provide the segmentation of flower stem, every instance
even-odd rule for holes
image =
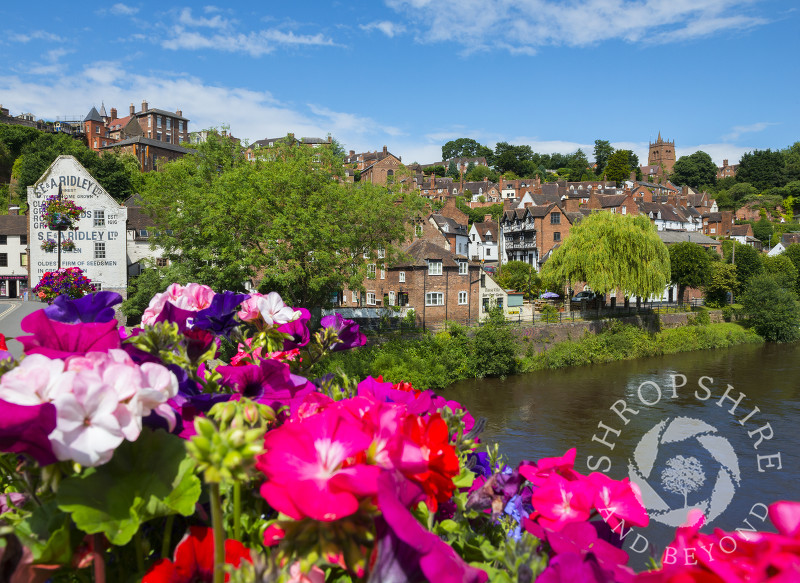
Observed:
[[[105,575],[105,567],[103,555],[100,549],[102,549],[102,535],[98,534],[93,534],[92,539],[93,555],[94,553],[93,562],[95,583],[105,583],[106,580]]]
[[[137,530],[134,536],[134,544],[136,557],[137,569],[137,573],[144,573],[144,565],[143,544],[140,530]]]
[[[162,544],[161,554],[161,558],[168,558],[171,541],[171,534],[173,526],[175,515],[170,514],[167,518],[165,523]]]
[[[234,538],[241,542],[241,484],[237,479],[233,485],[234,525]]]
[[[214,541],[214,566],[213,583],[224,583],[225,547],[225,537],[221,504],[221,500],[220,487],[219,483],[209,483]]]

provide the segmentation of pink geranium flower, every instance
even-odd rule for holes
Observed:
[[[265,452],[258,460],[257,467],[267,478],[261,489],[261,494],[273,508],[297,520],[308,517],[318,520],[331,521],[356,513],[361,499],[376,493],[379,468],[355,461],[370,445],[372,438],[352,416],[342,414],[336,409],[332,408],[296,423],[288,423],[267,433],[264,444]]]
[[[583,480],[570,481],[554,473],[550,478],[532,493],[532,503],[540,524],[550,530],[559,531],[566,525],[573,522],[587,521],[591,515],[592,505],[594,497],[594,489],[590,484]]]
[[[195,283],[190,283],[184,286],[173,282],[164,293],[157,294],[152,298],[142,317],[142,325],[151,325],[159,321],[159,316],[168,303],[180,310],[191,312],[197,312],[210,306],[215,293],[209,286]]]
[[[255,292],[250,294],[250,298],[242,302],[240,311],[238,313],[239,318],[245,322],[253,323],[260,327],[267,326],[265,327],[279,326],[293,321],[297,319],[301,316],[301,312],[290,307],[285,304],[277,292],[271,292],[266,295]]]
[[[649,517],[641,499],[641,493],[637,485],[633,483],[627,478],[620,481],[614,480],[604,474],[595,472],[586,478],[595,489],[594,505],[608,524],[614,530],[621,524],[625,524],[644,527],[649,524]]]

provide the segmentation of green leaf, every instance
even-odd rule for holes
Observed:
[[[50,564],[70,564],[72,553],[69,528],[69,523],[64,514],[57,507],[53,500],[42,506],[36,506],[30,516],[16,526],[15,533],[24,545],[30,549],[35,563]]]
[[[459,475],[454,480],[454,485],[458,488],[467,488],[471,487],[474,481],[475,477],[475,473],[470,470],[462,465],[461,471]]]
[[[116,451],[111,461],[82,476],[69,478],[61,484],[56,498],[59,508],[71,514],[78,528],[87,533],[104,533],[114,545],[123,545],[130,541],[142,523],[154,518],[177,513],[186,516],[191,515],[201,492],[201,481],[193,474],[194,464],[186,455],[184,440],[163,431],[152,431],[145,428],[136,442],[124,442]]]

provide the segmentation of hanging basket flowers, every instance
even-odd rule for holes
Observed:
[[[55,250],[58,244],[55,240],[48,238],[41,243],[41,249],[46,252],[51,252]]]
[[[76,204],[70,199],[59,198],[59,195],[52,195],[42,204],[42,219],[51,230],[65,230],[73,228],[75,223],[79,218],[84,209]]]
[[[69,267],[45,273],[38,284],[33,289],[34,294],[42,301],[50,303],[57,297],[63,294],[73,299],[78,299],[89,293],[96,291],[96,287],[92,284],[90,279],[85,276],[79,267]]]
[[[62,251],[69,252],[74,251],[76,247],[75,241],[71,239],[67,239],[63,241],[62,240],[61,247]]]

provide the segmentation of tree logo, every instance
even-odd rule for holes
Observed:
[[[672,527],[684,525],[690,510],[696,508],[702,511],[709,523],[722,513],[731,502],[741,479],[737,455],[728,440],[717,434],[716,428],[701,420],[687,417],[676,417],[670,420],[663,420],[648,431],[638,443],[633,453],[633,459],[628,461],[629,477],[641,490],[643,502],[647,509],[651,519]]]

